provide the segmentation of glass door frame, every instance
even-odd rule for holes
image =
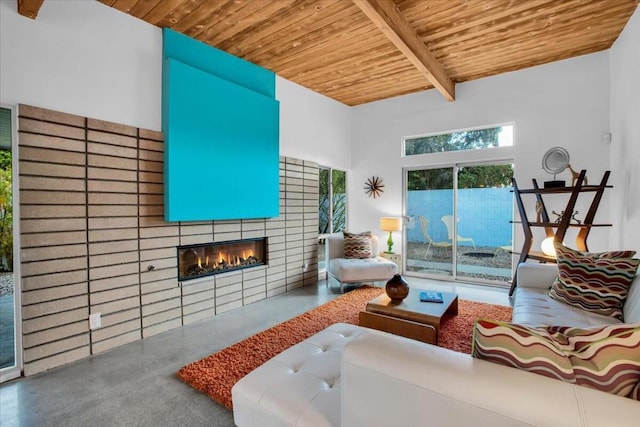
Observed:
[[[348,212],[349,208],[348,187],[347,183],[348,177],[348,171],[344,169],[320,165],[318,167],[318,171],[319,177],[322,169],[328,171],[328,192],[327,196],[329,201],[329,207],[327,220],[329,225],[329,233],[318,233],[318,242],[324,241],[328,235],[335,232],[333,228],[334,215],[333,194],[333,171],[338,171],[345,174],[345,194],[346,206],[344,216],[345,214],[345,225],[344,230],[346,230],[348,225]],[[320,278],[327,278],[327,274],[326,259],[324,267],[320,267],[320,263],[318,263],[318,273]]]
[[[407,237],[407,229],[406,225],[409,219],[407,214],[408,184],[408,172],[416,170],[446,169],[453,168],[453,186],[452,191],[453,195],[452,212],[453,217],[457,219],[458,213],[458,175],[460,167],[490,166],[504,164],[510,164],[514,165],[514,176],[515,174],[515,160],[511,157],[507,158],[496,158],[468,161],[456,161],[439,163],[415,165],[402,168],[402,214],[404,219],[405,227],[403,227],[402,236],[403,253],[408,255]],[[457,268],[457,239],[453,239],[452,262],[451,276],[447,276],[411,271],[409,271],[407,267],[408,256],[403,256],[403,269],[405,276],[410,276],[445,281],[457,282],[476,283],[483,285],[496,286],[508,288],[509,284],[496,281],[480,280],[472,277],[462,276],[458,279]],[[452,235],[457,237],[457,221],[453,221]],[[513,241],[515,241],[515,227],[513,222],[516,218],[512,218],[512,231]],[[515,197],[513,203],[513,211],[515,216]],[[515,274],[513,262],[512,263],[512,274]]]
[[[21,310],[22,306],[21,302],[20,269],[20,226],[19,173],[19,159],[17,121],[17,115],[18,111],[17,106],[0,103],[0,107],[11,111],[12,139],[12,188],[13,218],[13,268],[14,290],[14,350],[15,358],[13,367],[7,367],[0,370],[0,383],[20,377],[22,373],[23,365],[22,322]]]

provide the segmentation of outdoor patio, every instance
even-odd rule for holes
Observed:
[[[465,246],[459,245],[457,255],[457,276],[492,281],[508,282],[512,275],[512,253],[500,247],[482,246]],[[430,247],[427,252],[428,244],[420,242],[408,242],[406,258],[407,262],[407,270],[412,272],[441,275],[450,275],[452,266],[452,247]]]

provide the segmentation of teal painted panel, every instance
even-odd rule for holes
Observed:
[[[172,59],[164,59],[163,76],[165,83],[163,94],[163,119],[169,118],[163,125],[165,136],[165,220],[170,221],[186,221],[273,217],[279,215],[279,102],[273,99]]]
[[[275,98],[275,73],[264,68],[213,47],[167,28],[163,28],[163,59],[172,58],[196,68],[269,97]]]

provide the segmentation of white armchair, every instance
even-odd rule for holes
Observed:
[[[373,258],[357,259],[344,258],[344,239],[342,233],[335,233],[327,236],[326,241],[326,264],[328,278],[327,281],[328,287],[333,282],[338,282],[342,293],[344,290],[344,284],[363,283],[367,282],[386,281],[390,279],[396,273],[398,269],[396,264],[380,256],[374,254],[378,254],[378,236],[372,235],[372,251],[375,256]]]

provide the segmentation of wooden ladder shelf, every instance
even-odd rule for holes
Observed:
[[[542,262],[556,262],[556,258],[548,256],[541,252],[531,250],[533,243],[533,236],[532,227],[543,227],[547,237],[554,237],[555,241],[562,242],[569,227],[578,227],[579,231],[576,237],[576,248],[580,251],[588,251],[587,240],[592,227],[608,227],[612,224],[593,224],[594,219],[605,189],[610,188],[607,184],[610,175],[610,171],[605,172],[599,185],[582,185],[585,181],[586,170],[582,170],[576,180],[575,184],[569,187],[545,188],[539,188],[536,178],[532,180],[533,188],[529,189],[519,189],[515,178],[512,178],[513,190],[523,229],[524,237],[524,243],[519,257],[518,264],[524,262],[528,259],[533,259]],[[569,194],[569,198],[559,222],[551,222],[548,212],[543,196],[555,194]],[[579,224],[571,223],[572,216],[579,194],[588,192],[595,193],[592,201],[583,222]],[[532,221],[528,219],[522,198],[526,194],[534,194],[540,210],[540,220]],[[517,274],[513,280],[509,293],[511,297],[517,285]]]

